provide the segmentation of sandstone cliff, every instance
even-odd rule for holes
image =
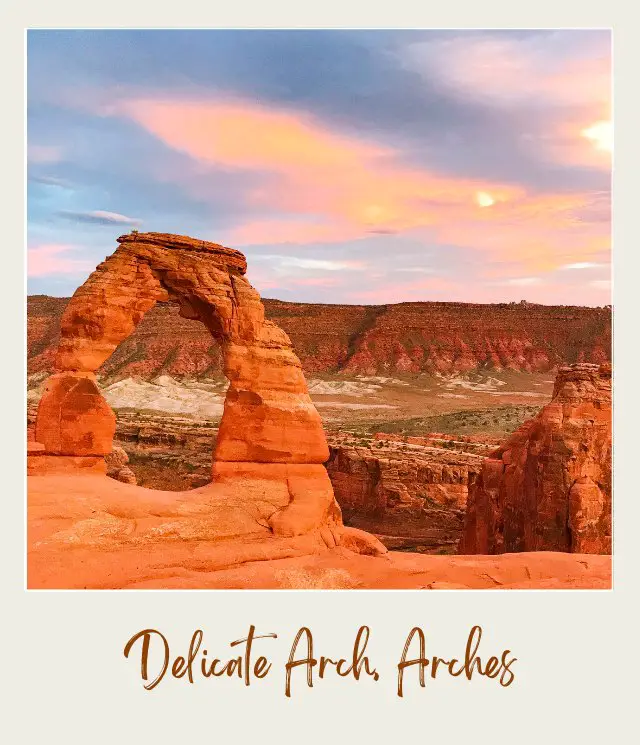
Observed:
[[[509,304],[411,303],[378,306],[320,305],[264,300],[266,318],[275,322],[288,334],[306,372],[365,374],[422,372],[448,374],[472,371],[480,368],[543,371],[565,364],[582,361],[600,363],[610,360],[611,336],[611,310],[606,308]],[[203,326],[180,316],[176,305],[160,302],[145,315],[132,335],[124,340],[98,372],[112,381],[137,376],[147,379],[165,374],[175,377],[214,377],[220,374],[222,360],[219,348]],[[59,334],[60,319],[69,299],[33,295],[28,300],[28,373],[51,372]]]
[[[326,465],[337,499],[342,509],[346,524],[375,533],[388,548],[443,553],[454,551],[463,529],[469,479],[479,473],[484,456],[478,453],[492,448],[483,442],[465,442],[443,435],[404,438],[379,433],[374,440],[353,440],[346,436],[329,438],[330,458]]]
[[[479,475],[470,482],[464,535],[460,547],[460,553],[489,554],[543,550],[582,553],[611,553],[611,473],[612,451],[611,365],[579,364],[559,369],[552,400],[535,418],[525,423],[485,461]]]

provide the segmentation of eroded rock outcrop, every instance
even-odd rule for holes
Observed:
[[[265,316],[279,325],[289,336],[306,373],[335,373],[379,375],[407,373],[454,374],[491,369],[509,369],[523,371],[547,371],[566,363],[581,362],[602,363],[611,359],[611,310],[607,308],[510,304],[477,304],[430,302],[392,304],[380,306],[304,304],[265,299]],[[204,328],[181,319],[172,303],[159,303],[146,315],[132,335],[124,341],[99,370],[101,376],[112,381],[138,376],[146,380],[165,374],[178,378],[211,378],[222,370],[220,351]],[[28,300],[28,369],[30,374],[51,370],[58,340],[59,321],[68,299],[33,295]]]
[[[374,440],[351,441],[349,436],[332,438],[330,449],[331,454],[327,466],[336,497],[343,511],[345,522],[375,534],[390,548],[428,552],[447,552],[455,550],[463,529],[469,479],[480,471],[482,456],[465,451],[457,451],[442,447],[442,443],[459,445],[466,449],[469,445],[443,435],[436,437],[403,437],[379,433]]]
[[[38,410],[35,428],[35,440],[41,443],[48,454],[67,456],[102,456],[111,452],[113,436],[116,428],[116,417],[98,389],[93,372],[89,371],[56,373],[47,380]]]
[[[67,503],[58,512],[81,529],[62,532],[66,543],[95,545],[114,540],[135,546],[141,541],[155,544],[162,535],[216,542],[215,561],[231,563],[289,552],[308,553],[341,545],[370,554],[384,553],[384,546],[371,536],[344,527],[324,465],[329,455],[321,420],[309,396],[301,365],[285,332],[265,317],[260,297],[245,278],[246,260],[240,252],[212,243],[169,234],[135,233],[118,238],[119,248],[95,270],[69,301],[61,320],[60,340],[55,358],[56,373],[47,381],[37,412],[34,443],[30,445],[29,472],[33,475],[90,475],[87,484],[98,503]],[[221,348],[224,372],[229,381],[212,467],[213,484],[180,495],[142,490],[131,484],[118,485],[130,495],[117,491],[114,481],[106,478],[105,456],[112,452],[115,417],[95,384],[95,373],[157,301],[177,300],[183,317],[201,321]],[[38,483],[40,496],[49,488],[65,490],[63,483]]]
[[[612,442],[611,365],[577,364],[559,369],[552,400],[535,418],[526,422],[497,450],[484,462],[480,474],[470,483],[464,535],[460,547],[460,553],[490,554],[539,550],[605,554],[611,552],[611,484]]]
[[[122,447],[114,445],[112,451],[105,458],[107,469],[107,475],[112,478],[123,483],[136,484],[136,476],[129,466],[129,457],[126,452]]]
[[[323,463],[328,454],[320,419],[309,397],[300,364],[285,333],[265,318],[263,306],[257,293],[245,278],[246,261],[240,252],[215,244],[164,234],[146,233],[119,237],[120,248],[100,265],[73,297],[61,319],[61,336],[55,363],[56,370],[72,375],[93,374],[113,352],[121,341],[130,335],[143,316],[157,301],[171,298],[179,302],[181,315],[202,322],[222,348],[225,374],[230,381],[215,459],[229,461]]]

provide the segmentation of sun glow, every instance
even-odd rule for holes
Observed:
[[[486,192],[481,191],[476,193],[475,198],[477,204],[481,207],[489,207],[495,204],[495,200],[490,194]]]
[[[372,204],[366,206],[363,211],[363,215],[366,220],[373,223],[379,222],[384,220],[387,216],[387,211],[381,206],[376,204]]]
[[[611,121],[600,121],[581,131],[582,136],[591,141],[598,150],[612,152],[613,146],[613,126]]]

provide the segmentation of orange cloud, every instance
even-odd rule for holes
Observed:
[[[523,272],[551,271],[564,264],[583,261],[595,256],[606,256],[610,251],[610,227],[606,212],[609,203],[599,204],[600,195],[580,193],[570,194],[550,193],[524,196],[486,208],[462,213],[456,210],[442,214],[442,221],[429,231],[433,240],[463,246],[487,253],[487,259],[500,262],[490,270],[495,274],[506,274],[513,270],[508,265],[518,264]],[[589,211],[595,207],[598,214],[590,218]]]
[[[139,100],[126,102],[110,107],[109,112],[127,115],[167,144],[199,161],[205,161],[220,167],[268,173],[272,178],[265,187],[253,190],[248,196],[253,204],[308,215],[329,215],[333,224],[356,225],[362,228],[402,229],[437,222],[437,210],[446,205],[474,206],[477,191],[488,191],[497,199],[509,199],[523,192],[518,187],[478,180],[445,177],[423,170],[410,169],[399,164],[397,151],[331,131],[309,117],[288,112],[283,113],[247,103],[216,103],[200,101]]]
[[[582,167],[610,171],[612,158],[611,148],[603,147],[601,141],[586,134],[593,132],[611,130],[610,139],[614,138],[612,132],[611,113],[608,106],[595,106],[584,110],[573,116],[556,123],[550,132],[548,137],[539,143],[543,155],[550,161],[563,166]]]
[[[250,205],[264,212],[292,215],[291,219],[279,217],[239,225],[224,237],[232,245],[323,242],[353,240],[371,233],[424,232],[443,243],[454,243],[485,251],[498,260],[522,259],[527,272],[580,260],[589,253],[588,243],[595,237],[607,238],[608,223],[592,224],[576,215],[592,201],[592,195],[582,193],[531,195],[522,187],[486,180],[441,175],[424,168],[411,168],[402,162],[399,151],[332,130],[308,115],[270,109],[248,102],[213,102],[205,100],[144,99],[124,101],[111,107],[107,113],[128,116],[172,148],[187,154],[197,162],[261,175],[261,185],[250,190],[245,197]],[[490,195],[493,202],[489,207],[478,204],[478,192]],[[581,146],[590,146],[578,131],[575,135]]]
[[[246,103],[214,103],[203,101],[140,100],[127,102],[116,107],[116,111],[124,112],[168,144],[197,158],[236,168],[265,169],[286,172],[292,169],[330,170],[357,167],[362,160],[391,154],[383,148],[363,143],[331,132],[298,115],[273,110]]]

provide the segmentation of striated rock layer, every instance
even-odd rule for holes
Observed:
[[[279,325],[289,336],[306,372],[355,374],[428,373],[454,374],[483,369],[507,369],[523,371],[547,371],[560,365],[580,361],[602,363],[611,359],[611,309],[527,304],[476,304],[433,302],[402,303],[379,306],[321,305],[264,300],[266,317]],[[174,305],[159,302],[140,322],[136,329],[99,368],[99,373],[110,380],[138,377],[149,379],[166,374],[174,377],[209,378],[222,373],[222,354],[206,328],[183,319]],[[52,372],[60,320],[68,299],[33,296],[28,299],[28,369],[30,373]]]
[[[485,461],[479,475],[470,483],[464,534],[460,547],[460,553],[483,554],[541,550],[607,554],[611,552],[612,409],[610,365],[577,364],[559,369],[552,400],[535,418],[525,423]]]
[[[401,437],[379,433],[373,441],[352,441],[348,436],[331,438],[327,470],[347,524],[375,533],[388,548],[428,552],[454,552],[463,529],[469,479],[480,472],[483,457],[466,449],[476,447],[486,450],[487,444],[480,442],[457,442],[454,438],[436,434],[425,437]],[[442,445],[465,448],[457,452]]]
[[[256,555],[267,559],[271,550],[280,555],[294,538],[299,553],[339,545],[377,555],[387,550],[373,537],[344,526],[324,464],[329,453],[320,418],[309,396],[301,365],[285,332],[266,318],[259,295],[244,277],[246,262],[241,252],[211,243],[169,234],[135,233],[117,239],[121,246],[96,269],[70,300],[61,319],[60,338],[54,361],[55,372],[46,383],[36,416],[34,440],[29,446],[30,506],[35,512],[41,495],[70,494],[73,479],[89,472],[99,480],[91,482],[95,502],[87,514],[87,500],[78,502],[78,513],[66,516],[62,540],[58,531],[30,547],[38,555],[48,542],[70,541],[94,546],[117,535],[122,540],[146,541],[164,530],[173,535],[196,535],[200,540],[224,542],[215,548],[220,561],[240,561]],[[224,372],[229,381],[212,467],[213,482],[202,490],[183,493],[168,522],[156,520],[161,506],[150,510],[151,519],[130,523],[128,515],[145,514],[142,506],[153,502],[151,495],[130,483],[120,485],[129,490],[123,503],[116,496],[117,482],[108,478],[104,456],[111,456],[116,418],[95,384],[95,373],[156,303],[171,299],[178,302],[183,317],[201,321],[221,348]]]

